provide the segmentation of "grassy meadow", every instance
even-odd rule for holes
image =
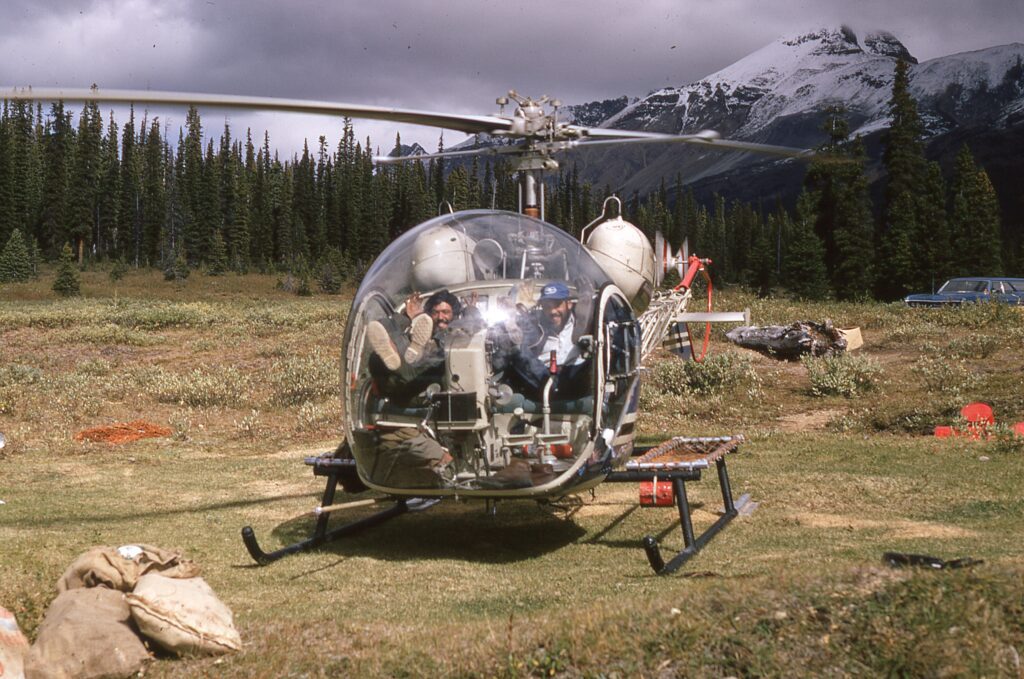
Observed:
[[[728,290],[716,297],[719,310],[749,308],[755,325],[830,318],[839,326],[861,326],[866,346],[835,361],[782,362],[731,346],[716,328],[708,361],[698,367],[664,356],[652,363],[642,397],[639,437],[653,443],[672,435],[744,434],[749,441],[728,462],[735,494],[748,493],[761,504],[753,515],[736,520],[675,576],[654,577],[639,545],[644,534],[659,536],[666,553],[683,547],[674,510],[637,508],[635,487],[620,484],[548,505],[508,501],[491,517],[481,504],[450,501],[316,551],[256,568],[238,536],[241,526],[252,525],[266,550],[306,536],[312,520],[295,517],[317,505],[323,484],[302,465],[303,456],[333,449],[339,440],[338,363],[350,295],[300,297],[275,289],[275,276],[193,276],[175,285],[153,272],[131,272],[115,285],[102,270],[82,273],[82,298],[58,301],[49,289],[52,273],[33,283],[0,286],[0,429],[8,438],[0,460],[0,597],[31,640],[55,594],[55,581],[78,554],[93,546],[140,542],[180,550],[199,564],[207,581],[234,612],[244,651],[218,659],[156,659],[145,670],[146,677],[543,676],[623,677],[837,675],[1024,676],[1024,548],[1024,444],[1001,425],[1024,420],[1024,312],[997,306],[928,311],[881,304],[797,303]],[[928,435],[936,424],[955,424],[959,408],[974,399],[994,406],[997,434],[986,441],[938,440]],[[74,441],[74,434],[90,427],[140,419],[171,429],[171,436],[118,445]],[[984,559],[984,564],[957,571],[896,570],[882,564],[885,550]],[[713,476],[689,486],[697,529],[713,521],[721,499]]]

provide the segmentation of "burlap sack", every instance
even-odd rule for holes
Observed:
[[[67,569],[57,584],[58,593],[75,588],[102,586],[126,592],[132,592],[140,576],[152,572],[159,572],[169,577],[183,578],[196,577],[200,569],[191,561],[182,557],[180,553],[144,544],[116,546],[95,547],[80,555]]]
[[[28,641],[21,632],[14,615],[0,605],[0,679],[24,679],[24,658],[29,648]]]
[[[164,649],[179,655],[217,655],[240,650],[241,646],[240,636],[234,626],[232,612],[214,593],[208,584],[201,578],[175,579],[154,573],[141,576],[133,592],[126,597],[131,609],[131,614],[141,633]]]
[[[102,587],[73,589],[63,592],[51,603],[34,643],[26,657],[25,668],[26,679],[84,679],[126,677],[135,675],[149,657],[148,651],[132,626],[130,610],[122,592]]]

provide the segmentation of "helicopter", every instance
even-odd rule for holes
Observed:
[[[605,200],[600,216],[583,229],[579,240],[545,220],[543,173],[558,169],[557,154],[598,145],[680,143],[713,149],[808,158],[807,150],[724,139],[713,130],[680,135],[580,126],[558,119],[559,100],[527,97],[512,91],[496,100],[499,114],[471,115],[278,98],[90,88],[86,90],[10,89],[0,95],[8,99],[187,105],[326,114],[439,127],[490,138],[495,144],[401,158],[378,158],[382,164],[486,154],[506,156],[519,179],[519,211],[451,209],[410,229],[387,246],[369,267],[354,296],[343,337],[340,378],[344,439],[334,452],[305,460],[326,482],[312,537],[266,553],[249,525],[242,529],[243,542],[260,566],[371,527],[406,512],[425,510],[445,499],[480,500],[493,512],[499,500],[528,499],[547,502],[591,490],[603,482],[641,483],[651,505],[677,507],[686,547],[666,563],[654,537],[641,541],[652,569],[661,575],[677,569],[738,514],[724,459],[743,438],[675,438],[642,453],[634,446],[642,370],[655,351],[681,323],[743,320],[743,315],[712,313],[709,262],[689,253],[673,253],[660,236],[653,247],[645,234],[622,217],[621,201],[613,196]],[[716,465],[725,510],[720,518],[700,536],[694,535],[685,485]],[[387,503],[392,505],[365,518],[328,530],[329,515],[340,510]],[[708,311],[687,313],[698,274],[707,281]],[[347,492],[377,491],[379,498],[334,504],[338,484]],[[655,289],[671,267],[680,272],[680,283],[668,292]]]

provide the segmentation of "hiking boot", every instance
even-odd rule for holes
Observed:
[[[480,488],[489,489],[509,489],[530,487],[534,484],[531,475],[531,464],[525,459],[513,458],[506,467],[487,477],[478,478],[477,484]]]
[[[367,325],[367,338],[373,350],[381,359],[387,369],[393,371],[397,370],[401,364],[401,358],[384,325],[378,321],[373,321]]]
[[[426,344],[430,340],[433,330],[433,319],[426,313],[418,315],[412,319],[410,333],[410,342],[404,354],[405,361],[411,365],[416,363],[422,358]]]

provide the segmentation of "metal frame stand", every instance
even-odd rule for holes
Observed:
[[[272,552],[265,552],[260,548],[253,529],[249,526],[244,527],[241,532],[243,541],[249,553],[259,566],[265,566],[285,556],[314,549],[337,538],[353,534],[382,523],[387,520],[413,510],[427,509],[437,503],[436,499],[427,500],[418,498],[399,498],[395,505],[375,514],[327,531],[330,513],[321,513],[317,518],[313,534],[310,538],[281,548]],[[337,486],[340,480],[344,489],[358,490],[350,486],[351,478],[355,470],[355,460],[332,457],[312,457],[305,460],[306,464],[313,466],[313,473],[317,476],[326,476],[327,480],[320,506],[327,507],[333,503]]]
[[[649,465],[628,462],[625,470],[612,472],[605,481],[612,482],[672,481],[675,501],[679,515],[684,544],[684,548],[666,563],[656,539],[649,535],[642,538],[642,545],[652,569],[660,576],[673,573],[698,552],[731,521],[738,515],[739,511],[733,498],[723,451],[715,460],[724,507],[723,515],[699,535],[695,536],[692,521],[690,508],[685,485],[687,481],[697,481],[701,479],[701,466],[691,465],[684,466],[671,464]],[[729,437],[722,439],[693,439],[689,441],[723,441],[731,444],[729,451],[742,439]],[[702,467],[707,467],[706,461]]]

